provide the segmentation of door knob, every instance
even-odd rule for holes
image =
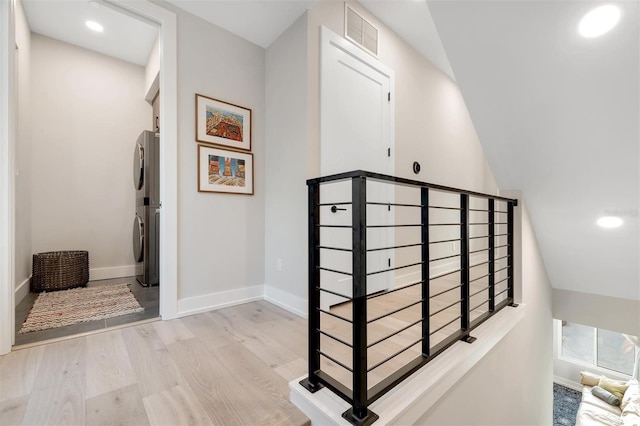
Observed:
[[[348,210],[344,208],[339,208],[335,205],[331,207],[331,211],[332,213],[336,213],[338,211],[344,211]]]

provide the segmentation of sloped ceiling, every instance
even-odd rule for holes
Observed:
[[[151,24],[119,12],[98,1],[66,0],[22,0],[30,29],[34,32],[142,66],[146,64],[155,41],[158,36],[158,28]],[[98,33],[88,29],[84,23],[88,20],[93,20],[104,26],[104,32]]]
[[[448,60],[426,2],[422,1],[376,0],[360,0],[360,3],[382,22],[393,30],[419,52],[454,81],[455,77]]]
[[[429,1],[428,6],[494,174],[501,188],[523,190],[550,279],[554,288],[640,300],[639,248],[640,138],[639,6],[637,1],[616,2],[622,10],[621,21],[611,32],[599,38],[585,39],[576,32],[580,17],[600,3],[588,1]],[[623,227],[606,230],[595,225],[599,217],[613,214],[624,218]]]
[[[639,13],[638,0],[618,1],[623,13],[620,24],[611,32],[598,39],[584,39],[576,33],[579,19],[599,2],[589,1],[542,1],[538,0],[484,1],[364,0],[363,5],[446,73],[455,78],[461,89],[485,152],[500,188],[523,190],[551,281],[555,288],[640,300],[640,217],[640,120]],[[212,1],[168,0],[174,4],[265,48],[308,8],[319,0]],[[81,5],[85,13],[93,13],[87,2],[26,0],[25,7],[34,31],[46,33],[33,20],[33,8],[49,5],[57,7],[42,14],[58,24],[71,13],[60,7],[67,3]],[[605,230],[594,225],[598,218],[611,213],[622,216],[626,223],[619,229]],[[90,38],[83,32],[73,36],[77,40]],[[60,27],[76,27],[74,21]]]
[[[174,5],[204,19],[261,47],[266,48],[309,8],[321,0],[202,0],[166,0]]]

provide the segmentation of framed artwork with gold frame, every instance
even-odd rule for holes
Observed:
[[[251,151],[251,109],[229,103],[202,95],[196,93],[196,141],[204,143],[213,144],[235,150]]]
[[[198,147],[198,192],[212,192],[238,194],[253,195],[253,154],[251,153],[227,150],[199,144]]]

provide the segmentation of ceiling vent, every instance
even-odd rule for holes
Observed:
[[[348,6],[345,3],[345,38],[353,42],[360,47],[377,57],[378,53],[378,29]]]

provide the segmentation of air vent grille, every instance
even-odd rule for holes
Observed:
[[[376,57],[378,53],[378,29],[348,6],[345,6],[345,38],[353,42]]]

